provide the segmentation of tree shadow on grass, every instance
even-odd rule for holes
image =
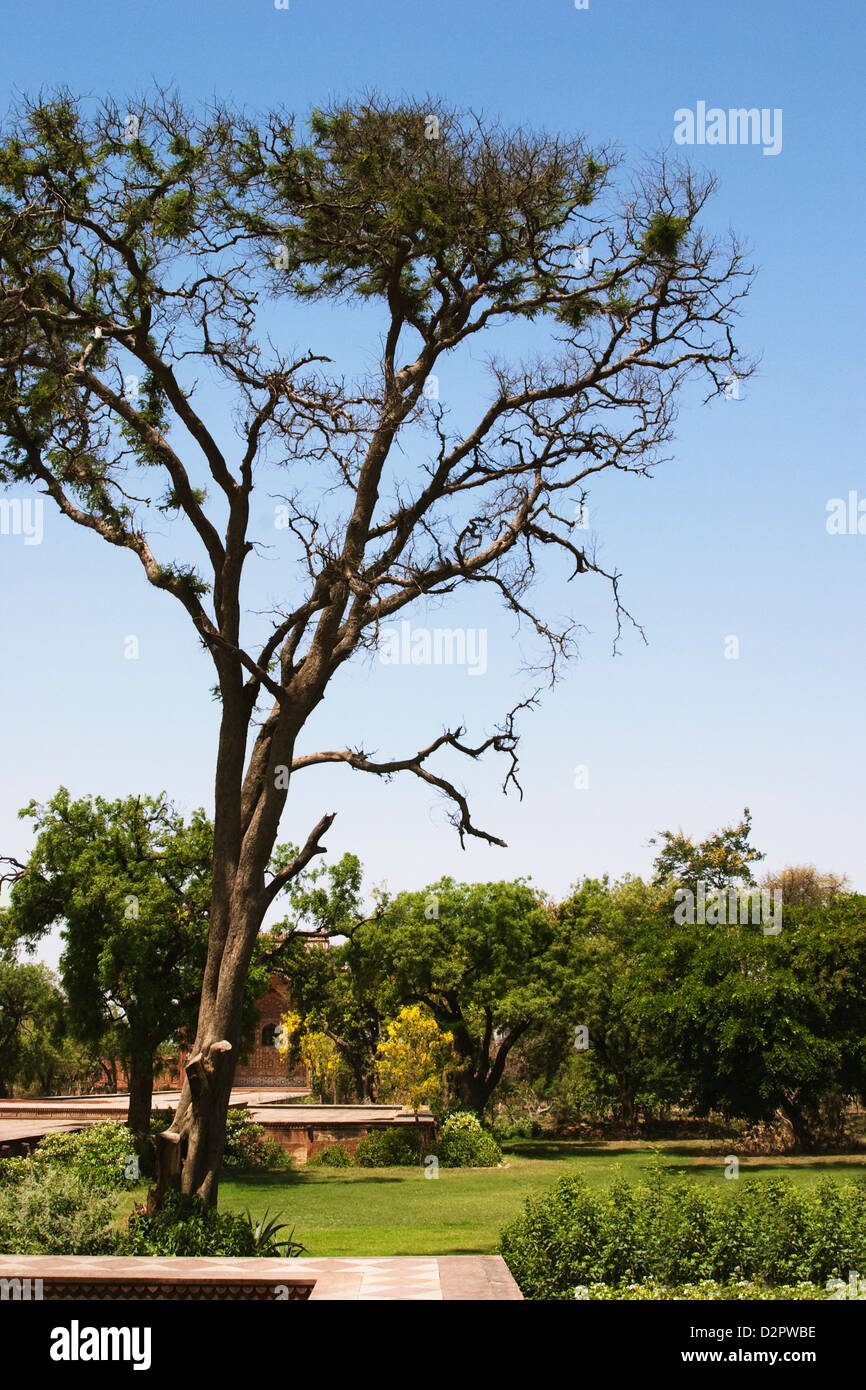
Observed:
[[[330,1169],[326,1167],[318,1167],[308,1170],[301,1167],[293,1169],[264,1171],[233,1169],[222,1173],[220,1180],[222,1186],[231,1183],[246,1186],[256,1186],[264,1189],[299,1185],[324,1177],[333,1182],[347,1182],[400,1183],[404,1179],[400,1176],[388,1176],[376,1174],[375,1170],[365,1170],[351,1169],[351,1178],[345,1169]]]
[[[517,1156],[525,1158],[614,1158],[627,1156],[651,1160],[653,1156],[653,1147],[642,1143],[640,1147],[627,1141],[601,1146],[583,1141],[542,1141],[534,1140],[526,1143],[510,1142],[503,1146],[506,1156]],[[702,1153],[712,1157],[721,1150],[708,1147],[704,1150],[689,1147],[668,1145],[660,1150],[664,1156],[697,1156]]]
[[[652,1162],[656,1151],[660,1152],[663,1158],[722,1158],[727,1151],[724,1145],[735,1141],[709,1141],[703,1146],[695,1147],[694,1141],[672,1144],[668,1142],[656,1146],[643,1141],[630,1142],[626,1140],[602,1145],[585,1141],[545,1141],[533,1140],[524,1144],[511,1142],[503,1146],[506,1156],[517,1156],[525,1158],[588,1158],[615,1159],[629,1157]]]
[[[785,1162],[784,1158],[775,1161],[767,1160],[756,1163],[741,1163],[740,1176],[748,1176],[762,1174],[779,1175],[788,1172],[794,1173],[802,1169],[812,1172],[826,1173],[828,1175],[850,1174],[853,1178],[866,1176],[866,1157],[854,1156],[849,1159],[833,1157],[819,1158],[821,1157],[794,1156],[796,1161]]]

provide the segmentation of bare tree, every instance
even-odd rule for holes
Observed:
[[[785,907],[802,906],[812,908],[824,907],[836,897],[850,891],[850,883],[847,876],[818,870],[814,864],[787,865],[777,873],[765,875],[761,882],[762,889],[769,891],[780,890]]]
[[[215,667],[222,715],[215,770],[213,897],[198,1033],[172,1135],[184,1153],[182,1188],[215,1202],[227,1107],[240,1033],[243,982],[268,905],[322,849],[334,813],[324,814],[295,853],[268,870],[291,780],[305,770],[335,761],[380,778],[405,771],[448,799],[458,834],[503,843],[473,822],[464,792],[441,769],[441,755],[502,753],[507,785],[516,785],[516,708],[491,733],[472,740],[461,727],[447,727],[418,750],[377,757],[360,745],[321,751],[306,743],[313,715],[343,663],[380,642],[381,625],[411,605],[485,584],[541,639],[551,673],[572,649],[575,624],[557,625],[532,603],[532,582],[545,551],[562,558],[572,573],[606,576],[621,618],[616,572],[605,572],[574,526],[592,477],[607,469],[646,475],[669,442],[677,392],[690,373],[702,376],[708,397],[719,393],[732,372],[747,376],[731,334],[751,273],[735,238],[713,241],[698,224],[714,182],[661,161],[620,187],[615,156],[571,139],[504,129],[433,102],[395,105],[374,96],[314,113],[304,141],[282,111],[258,120],[224,108],[191,112],[165,92],[124,109],[110,102],[92,110],[63,92],[22,107],[0,147],[0,428],[6,440],[1,477],[39,486],[69,520],[137,556],[150,583],[181,603]],[[381,314],[378,366],[361,380],[340,379],[321,350],[285,351],[284,305],[306,301],[365,302]],[[539,343],[521,362],[489,358],[489,392],[468,429],[452,425],[429,387],[439,362],[517,319]],[[250,522],[251,496],[264,475],[277,484],[297,567],[267,630],[245,609],[244,580],[257,543]],[[159,555],[152,540],[160,509],[184,517],[201,559],[195,564]],[[238,438],[228,447],[215,412],[209,422],[196,369],[231,395]]]

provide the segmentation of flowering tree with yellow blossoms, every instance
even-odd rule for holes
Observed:
[[[304,1020],[296,1013],[288,1011],[281,1020],[277,1042],[280,1055],[299,1060],[309,1069],[313,1090],[322,1096],[329,1091],[335,1104],[338,1083],[346,1069],[344,1061],[334,1042],[326,1033],[305,1027]]]
[[[377,1071],[382,1095],[392,1095],[416,1112],[441,1094],[444,1075],[452,1056],[453,1034],[441,1030],[435,1019],[418,1005],[403,1007],[395,1019],[386,1026],[385,1036],[377,1047]]]

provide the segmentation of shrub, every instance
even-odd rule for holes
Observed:
[[[254,1229],[249,1217],[206,1207],[199,1197],[184,1196],[174,1191],[166,1193],[162,1210],[154,1215],[148,1215],[143,1208],[137,1208],[129,1218],[126,1231],[119,1241],[117,1253],[126,1255],[221,1256],[251,1257],[265,1252],[257,1250]]]
[[[541,1127],[537,1121],[529,1117],[512,1120],[504,1117],[498,1117],[493,1121],[492,1130],[494,1138],[500,1143],[510,1140],[527,1140],[538,1136],[541,1131]]]
[[[307,1166],[338,1168],[344,1168],[358,1166],[358,1162],[355,1155],[346,1145],[339,1143],[331,1143],[322,1149],[308,1160]]]
[[[449,1116],[443,1124],[433,1150],[443,1167],[495,1167],[502,1162],[502,1153],[496,1140],[492,1134],[483,1129],[477,1116],[471,1112],[458,1112]]]
[[[127,1127],[121,1122],[104,1120],[75,1133],[54,1133],[45,1136],[26,1162],[31,1165],[35,1174],[51,1169],[51,1183],[57,1169],[69,1171],[89,1186],[105,1191],[134,1187],[139,1179],[139,1170],[133,1137]]]
[[[291,1156],[276,1140],[266,1137],[266,1127],[253,1122],[248,1109],[230,1109],[227,1114],[226,1139],[222,1165],[229,1169],[261,1170],[266,1169],[284,1169],[294,1166]]]
[[[30,1168],[13,1182],[0,1186],[0,1253],[30,1255],[114,1255],[117,1240],[112,1202],[106,1190],[81,1177],[73,1171],[54,1164],[49,1175],[28,1160],[24,1160]]]
[[[373,1130],[359,1140],[356,1149],[356,1160],[361,1167],[374,1168],[415,1165],[419,1163],[421,1148],[419,1136],[407,1127],[402,1129],[394,1127]]]
[[[4,1159],[0,1159],[0,1187],[24,1180],[33,1170],[32,1165],[29,1159],[21,1156],[14,1156]]]
[[[775,1301],[783,1300],[818,1301],[828,1299],[828,1289],[814,1283],[802,1282],[792,1285],[768,1285],[746,1280],[729,1283],[705,1280],[692,1284],[669,1286],[650,1280],[643,1283],[618,1286],[595,1284],[574,1291],[575,1296],[591,1301]]]
[[[713,1188],[657,1170],[635,1186],[618,1179],[602,1192],[591,1191],[581,1176],[566,1177],[541,1198],[527,1200],[524,1214],[502,1232],[500,1250],[527,1299],[572,1299],[576,1288],[602,1284],[617,1288],[653,1280],[668,1286],[692,1285],[709,1279],[726,1285],[743,1279],[771,1287],[806,1282],[824,1285],[829,1277],[846,1277],[849,1269],[866,1269],[866,1181],[837,1183],[826,1178],[810,1189],[795,1187],[787,1177],[759,1179]]]

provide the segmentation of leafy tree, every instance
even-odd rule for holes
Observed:
[[[51,1007],[27,1030],[25,1051],[16,1083],[29,1093],[41,1096],[70,1094],[76,1090],[90,1092],[105,1079],[106,1067],[110,1072],[110,1059],[100,1057],[97,1047],[76,1040],[71,1031],[68,1006],[61,991]]]
[[[35,1072],[41,1048],[50,1040],[58,1028],[63,1007],[63,997],[51,972],[43,965],[22,963],[0,956],[0,1097],[10,1097],[14,1085],[27,1082]]]
[[[726,826],[697,844],[680,830],[675,833],[667,830],[650,840],[650,844],[661,846],[654,862],[654,884],[661,885],[675,883],[690,887],[694,893],[700,883],[722,890],[737,884],[751,884],[755,882],[751,866],[766,856],[749,844],[751,820],[749,809],[745,808],[742,819],[738,824]]]
[[[282,1018],[280,1024],[279,1051],[281,1056],[299,1060],[309,1069],[312,1093],[320,1099],[331,1098],[336,1105],[338,1088],[348,1072],[344,1059],[334,1041],[324,1032],[306,1028],[303,1019],[296,1013],[289,1011]]]
[[[128,1124],[136,1134],[148,1134],[155,1058],[160,1045],[185,1025],[193,1025],[205,959],[213,832],[203,812],[197,810],[187,822],[164,798],[133,797],[109,802],[99,797],[75,799],[62,787],[45,806],[33,802],[19,814],[35,823],[36,839],[28,862],[17,869],[6,926],[31,945],[53,926],[61,923],[63,944],[60,967],[73,1036],[94,1046],[106,1042],[117,1048],[128,1069],[130,1094]]]
[[[593,1099],[593,1108],[603,1112],[609,1106],[628,1130],[635,1130],[640,1111],[651,1112],[665,1107],[679,1097],[679,1082],[674,1057],[659,1045],[657,1033],[645,1002],[655,992],[655,947],[668,922],[664,913],[659,911],[659,895],[639,878],[629,878],[612,886],[605,880],[585,880],[557,910],[563,928],[562,947],[568,962],[569,1013],[578,1028],[587,1030],[570,1038],[567,1071],[572,1075],[579,1070],[584,1095]]]
[[[386,1025],[385,1034],[377,1049],[377,1067],[383,1095],[393,1097],[408,1105],[417,1113],[422,1106],[428,1105],[441,1094],[444,1072],[448,1063],[454,1038],[451,1033],[442,1030],[434,1018],[419,1006],[403,1006],[395,1019]]]
[[[386,1009],[381,979],[363,962],[359,964],[356,954],[347,943],[325,950],[309,945],[300,932],[281,956],[281,970],[290,983],[293,1007],[306,1029],[326,1036],[337,1050],[351,1078],[356,1100],[361,1103],[376,1099],[375,1061]]]
[[[457,1058],[454,1083],[464,1105],[481,1113],[501,1080],[508,1055],[519,1039],[543,1027],[562,999],[567,967],[553,950],[559,928],[541,893],[524,881],[464,885],[445,877],[421,892],[400,893],[379,915],[356,929],[347,958],[350,968],[380,979],[394,999],[405,1005],[422,1004],[443,1030],[453,1034]]]
[[[606,468],[646,475],[669,441],[678,388],[694,373],[720,395],[737,355],[732,326],[751,277],[735,239],[714,240],[699,225],[714,182],[661,162],[618,197],[614,158],[582,141],[501,129],[433,102],[366,100],[312,113],[309,139],[280,111],[255,121],[220,104],[197,114],[163,92],[126,110],[112,101],[92,109],[63,92],[24,104],[0,137],[0,434],[5,440],[0,482],[40,487],[68,521],[138,560],[148,583],[180,604],[214,665],[220,706],[208,944],[195,1047],[172,1132],[189,1138],[182,1188],[215,1202],[231,1083],[242,1032],[244,985],[260,927],[274,898],[319,852],[334,814],[322,815],[292,860],[268,872],[291,779],[332,763],[380,778],[406,772],[449,799],[459,833],[501,842],[473,822],[465,795],[440,767],[440,758],[502,752],[515,785],[516,708],[492,734],[471,741],[455,723],[412,751],[374,758],[349,728],[344,748],[316,749],[313,718],[346,662],[374,648],[388,619],[468,585],[484,584],[537,633],[554,664],[571,650],[572,621],[557,625],[532,603],[529,588],[547,553],[577,574],[607,576],[573,530],[590,479]],[[330,366],[330,341],[295,353],[275,341],[273,309],[306,302],[365,305],[379,362],[357,378]],[[482,337],[517,322],[521,329],[511,363],[500,332],[486,399],[464,429],[446,418],[433,389],[438,371],[456,354],[482,356]],[[282,494],[289,580],[270,621],[244,610],[259,534],[256,490]],[[164,512],[181,517],[188,531],[176,557],[163,553]],[[228,405],[241,438],[230,450],[221,435]],[[222,399],[211,409],[203,380],[217,375]]]
[[[772,1120],[779,1111],[788,1119],[798,1148],[807,1153],[841,1140],[845,1099],[863,1094],[866,1084],[866,999],[862,985],[866,963],[866,898],[854,894],[837,896],[826,907],[791,909],[779,936],[769,936],[750,926],[669,928],[655,960],[656,989],[646,997],[646,1009],[657,1030],[659,1048],[677,1057],[686,1095],[700,1114],[711,1110],[754,1120]]]

